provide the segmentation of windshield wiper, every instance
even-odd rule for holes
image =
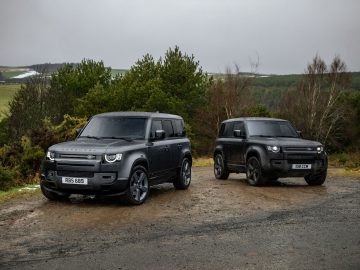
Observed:
[[[81,136],[78,138],[90,138],[94,139],[99,140],[100,138],[96,136]]]
[[[101,137],[101,139],[120,139],[130,142],[134,141],[133,140],[132,138],[125,137],[111,136],[107,136],[105,137]]]
[[[250,137],[273,137],[275,136],[267,135],[250,135]]]

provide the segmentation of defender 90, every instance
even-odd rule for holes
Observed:
[[[214,174],[217,179],[227,179],[230,173],[246,173],[249,184],[257,186],[263,185],[268,181],[275,181],[281,177],[304,177],[306,182],[310,185],[320,185],[324,183],[327,173],[327,155],[321,143],[303,139],[300,132],[295,129],[290,122],[282,119],[264,118],[242,118],[230,119],[222,122],[220,129],[219,136],[216,141],[214,153]]]
[[[140,204],[145,201],[149,193],[150,185],[171,181],[176,189],[186,189],[190,186],[192,160],[190,143],[185,132],[183,119],[179,116],[175,115],[156,113],[128,112],[114,112],[112,113],[105,113],[93,116],[85,127],[79,131],[75,140],[54,145],[49,148],[42,166],[41,179],[41,189],[45,197],[51,200],[59,200],[67,198],[72,194],[87,194],[124,195],[129,204]]]

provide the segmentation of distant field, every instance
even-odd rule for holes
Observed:
[[[3,112],[7,112],[8,108],[8,104],[16,92],[17,91],[20,89],[20,84],[13,84],[9,85],[0,85],[0,120],[3,116]]]
[[[114,76],[118,75],[122,75],[124,74],[129,70],[123,69],[113,69],[111,70],[112,76],[116,77]]]

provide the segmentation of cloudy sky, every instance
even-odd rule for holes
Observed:
[[[337,54],[346,62],[349,70],[360,71],[360,0],[352,0],[191,0],[64,0],[0,0],[0,65],[25,65],[48,62],[77,62],[84,58],[103,60],[107,66],[115,68],[128,68],[146,53],[159,57],[170,47],[178,45],[181,50],[194,55],[207,72],[223,72],[226,67],[238,63],[242,71],[250,71],[250,63],[259,59],[258,73],[301,73],[314,55],[318,54],[328,62]]]

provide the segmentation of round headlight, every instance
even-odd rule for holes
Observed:
[[[114,163],[112,162],[120,161],[122,157],[122,154],[105,154],[104,157],[105,161],[109,163]]]
[[[55,157],[55,153],[50,151],[48,151],[46,155],[46,158],[49,160],[54,161]]]
[[[275,145],[276,146],[267,146],[267,150],[271,151],[275,153],[278,153],[280,151],[280,147]]]
[[[318,146],[316,149],[319,154],[323,152],[324,149],[323,146]]]

